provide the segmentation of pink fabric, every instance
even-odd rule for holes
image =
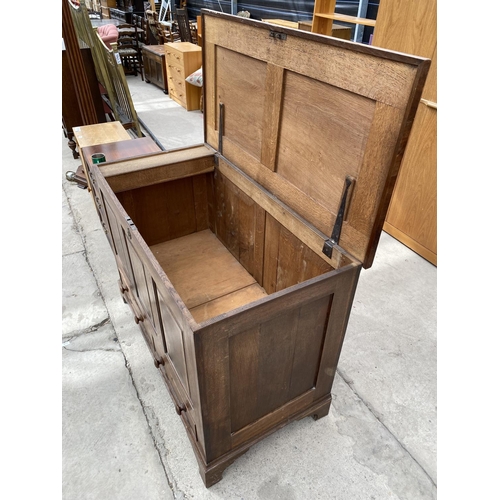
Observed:
[[[115,25],[111,24],[105,24],[97,28],[97,32],[102,40],[109,49],[111,49],[111,43],[117,42],[118,38],[118,29]]]

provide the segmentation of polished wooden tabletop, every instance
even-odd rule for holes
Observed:
[[[82,156],[88,165],[92,164],[92,155],[96,153],[104,153],[107,162],[118,161],[149,154],[162,152],[158,145],[149,137],[143,137],[134,139],[90,146],[82,148]]]

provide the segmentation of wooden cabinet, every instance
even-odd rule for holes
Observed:
[[[188,111],[200,109],[201,88],[188,84],[185,80],[188,76],[197,70],[202,66],[202,49],[197,45],[187,42],[182,42],[170,43],[165,43],[165,56],[166,60],[169,95],[173,100],[182,106]]]
[[[333,382],[361,267],[371,267],[402,154],[429,66],[427,60],[277,26],[207,10],[204,15],[205,144],[92,165],[89,154],[98,146],[83,150],[89,174],[119,271],[121,293],[129,304],[186,429],[207,488],[221,479],[223,471],[252,445],[288,423],[309,415],[315,419],[328,415]],[[113,144],[103,144],[99,151],[113,150]]]
[[[377,18],[377,26],[374,34],[373,45],[389,49],[431,58],[432,62],[429,74],[418,109],[387,216],[384,230],[432,263],[437,266],[437,28],[437,0],[425,0],[417,2],[406,0],[391,1],[381,0]]]
[[[144,71],[144,76],[147,83],[152,83],[162,89],[164,93],[168,93],[168,86],[167,84],[168,80],[166,67],[165,49],[165,45],[150,45],[142,47],[142,55]]]

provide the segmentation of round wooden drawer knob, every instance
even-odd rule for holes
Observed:
[[[186,411],[186,406],[184,405],[180,406],[176,404],[175,406],[176,412],[180,417],[181,413]]]
[[[162,357],[161,359],[160,357],[160,360],[157,360],[155,357],[154,362],[154,364],[156,368],[160,368],[159,367],[161,364],[162,366],[166,363],[165,362]]]

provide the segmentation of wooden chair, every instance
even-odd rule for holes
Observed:
[[[161,39],[160,43],[173,42],[180,42],[181,40],[180,34],[178,30],[175,21],[171,26],[158,23],[158,32]]]
[[[145,19],[141,16],[137,14],[132,14],[131,19],[131,23],[137,30],[137,36],[140,49],[145,45],[149,45],[148,39],[147,35],[148,35],[147,27],[146,26]]]
[[[158,24],[158,13],[149,9],[145,11],[145,19],[146,27],[148,34],[149,45],[154,45],[160,43],[157,26]]]
[[[179,31],[182,42],[188,42],[193,43],[193,37],[192,39],[191,29],[187,12],[187,9],[180,9],[176,9],[176,14]]]
[[[122,24],[117,26],[119,34],[117,42],[117,51],[120,56],[125,74],[133,74],[135,77],[139,71],[142,81],[144,81],[144,76],[141,49],[139,43],[136,26],[128,24]]]

